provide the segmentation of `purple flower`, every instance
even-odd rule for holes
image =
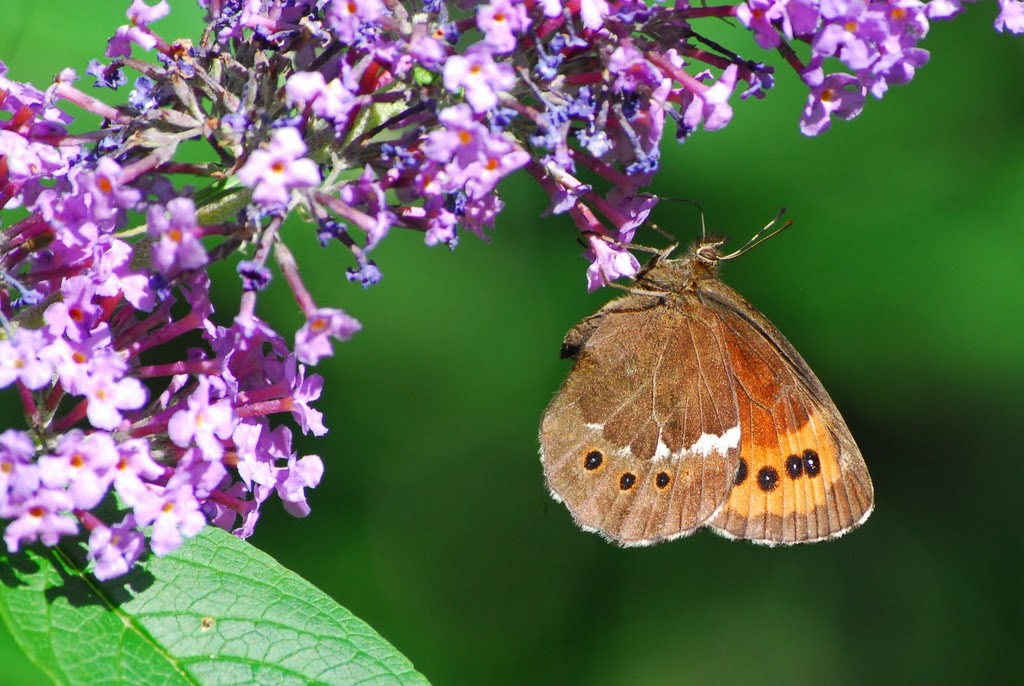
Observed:
[[[7,524],[4,534],[4,540],[10,553],[16,552],[25,544],[31,544],[38,540],[47,546],[55,546],[62,535],[74,535],[79,531],[76,520],[65,515],[73,508],[72,497],[64,491],[45,489],[41,489],[23,503],[15,519]]]
[[[156,555],[165,555],[179,547],[185,537],[196,536],[206,523],[191,485],[185,482],[176,484],[173,488],[169,484],[163,496],[135,507],[135,515],[140,527],[153,526],[153,532],[151,538],[151,548]]]
[[[112,579],[127,573],[141,556],[145,549],[145,539],[143,533],[138,530],[134,517],[130,512],[121,522],[110,527],[99,525],[91,531],[88,544],[89,549],[88,558],[96,563],[94,571],[96,578],[102,581]]]
[[[954,17],[963,11],[961,0],[930,0],[926,6],[927,16],[931,19],[944,19]],[[1014,2],[1019,0],[1008,0]],[[1001,3],[1007,0],[1000,0]]]
[[[160,270],[166,274],[197,269],[205,265],[209,261],[206,251],[201,242],[202,232],[197,223],[194,202],[188,198],[175,198],[163,206],[156,204],[151,205],[147,213],[147,234],[158,242],[151,248],[153,263]]]
[[[222,442],[230,437],[234,428],[235,417],[230,402],[227,398],[212,399],[214,387],[207,376],[199,376],[197,389],[188,397],[185,408],[174,413],[168,423],[168,436],[178,447],[188,447],[194,442],[207,460],[218,460],[222,457],[224,450]]]
[[[0,434],[0,517],[8,518],[18,515],[22,504],[38,490],[40,484],[39,467],[34,461],[35,453],[35,446],[30,436],[25,432],[9,429]]]
[[[309,364],[317,364],[322,357],[334,355],[329,338],[333,337],[341,341],[349,340],[354,333],[361,329],[359,322],[339,309],[329,308],[320,308],[308,314],[306,323],[300,328],[295,337],[295,353],[298,359]]]
[[[127,82],[127,78],[121,65],[116,63],[106,65],[98,59],[91,59],[87,67],[86,73],[95,77],[96,83],[93,85],[98,88],[108,88],[115,90]]]
[[[170,10],[167,0],[161,0],[156,5],[151,7],[142,0],[134,0],[127,12],[130,24],[119,27],[113,37],[108,41],[108,45],[105,55],[110,58],[131,56],[131,43],[135,43],[147,51],[156,46],[157,40],[145,27],[149,24],[167,15]]]
[[[218,459],[212,459],[195,448],[189,448],[179,459],[167,484],[167,490],[174,490],[178,484],[187,484],[192,490],[194,496],[199,500],[206,501],[214,491],[230,483],[226,467],[223,462]]]
[[[352,91],[358,87],[358,83],[343,83],[340,78],[335,78],[326,83],[322,72],[298,72],[288,78],[285,88],[287,102],[304,108],[308,106],[314,114],[328,120],[339,123],[346,120],[353,108],[362,104],[362,99],[356,97]]]
[[[871,8],[886,17],[888,24],[888,31],[880,32],[876,39],[880,44],[897,43],[905,47],[911,47],[916,41],[925,37],[929,30],[928,6],[916,0],[891,0],[885,5],[880,7],[875,5]],[[888,51],[883,48],[883,53]]]
[[[453,248],[457,241],[458,217],[446,207],[443,199],[436,196],[428,199],[424,206],[427,229],[424,238],[426,245],[433,246],[443,243]]]
[[[504,203],[494,192],[481,198],[468,200],[463,210],[463,224],[481,238],[486,240],[485,228],[493,227],[497,217],[504,207]]]
[[[608,69],[609,73],[616,76],[614,87],[617,91],[635,91],[642,86],[659,87],[666,78],[659,69],[644,57],[643,53],[632,44],[618,46],[608,59]]]
[[[497,93],[512,88],[515,84],[515,77],[513,69],[509,64],[494,62],[491,52],[485,47],[476,43],[462,55],[452,55],[445,64],[443,73],[444,85],[449,91],[455,92],[463,88],[465,98],[475,112],[481,113],[489,111],[497,105],[498,101]]]
[[[712,131],[722,128],[728,124],[733,115],[733,110],[728,102],[734,90],[739,67],[735,65],[730,65],[715,84],[698,94],[686,109],[683,116],[683,122],[687,129],[693,131],[703,119],[705,130]]]
[[[444,164],[451,161],[461,168],[467,167],[480,159],[482,143],[490,134],[487,128],[475,120],[472,109],[465,104],[459,104],[441,111],[438,116],[439,121],[445,127],[431,132],[422,145],[422,150],[428,159]],[[462,178],[457,182],[461,185]]]
[[[382,279],[382,274],[375,261],[363,259],[359,263],[358,269],[346,268],[346,278],[350,281],[359,282],[364,289],[376,284]]]
[[[243,184],[254,189],[253,200],[264,205],[284,205],[288,202],[291,190],[316,186],[321,180],[319,170],[314,162],[304,157],[307,148],[298,131],[290,126],[274,130],[267,148],[254,151],[237,174],[239,181]]]
[[[305,493],[305,488],[313,488],[318,485],[322,477],[324,469],[322,461],[318,455],[308,455],[296,460],[293,454],[288,457],[288,466],[278,471],[276,491],[281,499],[285,510],[295,517],[304,517],[309,514],[310,508],[306,500]]]
[[[433,37],[425,34],[414,33],[411,43],[408,48],[408,55],[415,59],[418,64],[431,71],[439,71],[447,55],[440,42]]]
[[[483,142],[481,159],[466,171],[468,177],[465,184],[466,193],[471,200],[479,199],[492,192],[501,178],[526,165],[530,160],[529,154],[500,135],[489,135]]]
[[[884,15],[877,11],[869,10],[868,5],[862,0],[823,0],[821,6],[821,14],[826,23],[816,36],[812,44],[813,53],[824,58],[836,56],[853,70],[867,69],[877,58],[879,54],[874,40],[888,33]]]
[[[236,270],[242,281],[244,291],[262,291],[269,285],[272,279],[272,272],[266,267],[251,260],[243,260],[238,263]]]
[[[366,23],[374,21],[384,13],[384,4],[379,0],[332,0],[327,7],[326,16],[328,23],[337,34],[339,39],[346,44],[354,41],[361,27]]]
[[[92,302],[95,289],[91,280],[84,276],[74,276],[64,281],[61,287],[62,300],[51,304],[45,311],[43,317],[47,324],[50,335],[57,338],[64,336],[73,341],[82,341],[89,335],[101,312],[100,308]]]
[[[1015,34],[1024,33],[1024,2],[1021,0],[999,0],[999,5],[1000,11],[995,21],[994,25],[996,30],[1001,32],[1008,31]]]
[[[876,98],[881,98],[887,90],[890,85],[902,85],[911,81],[917,69],[928,62],[930,55],[927,50],[914,47],[903,47],[899,38],[891,35],[880,47],[880,57],[872,66],[868,75],[862,72],[860,80]]]
[[[18,381],[31,390],[37,390],[49,384],[53,374],[53,366],[41,356],[46,339],[42,331],[22,328],[16,331],[13,340],[9,339],[0,340],[0,389]]]
[[[805,79],[812,87],[800,124],[801,131],[806,135],[813,136],[827,130],[830,125],[830,119],[833,114],[841,119],[850,119],[857,116],[862,110],[865,99],[866,90],[854,76],[842,73],[832,74],[825,77],[816,85],[812,83],[820,78],[820,73],[816,75],[805,75]]]
[[[639,270],[640,265],[637,259],[624,248],[609,242],[601,236],[594,234],[587,237],[588,247],[583,256],[592,262],[591,266],[587,269],[588,291],[593,291],[623,276],[631,276]]]
[[[45,487],[53,489],[66,489],[72,498],[74,508],[88,510],[98,505],[105,496],[115,475],[114,468],[120,458],[112,436],[104,432],[97,432],[87,435],[80,431],[72,431],[60,438],[53,453],[39,458],[40,480]]]
[[[131,262],[133,251],[128,243],[104,234],[97,239],[94,250],[96,263],[93,271],[97,294],[101,296],[122,296],[138,310],[150,310],[155,303],[155,297],[149,286],[148,276],[133,269]]]
[[[513,2],[509,0],[491,0],[491,2],[480,5],[477,9],[476,18],[477,26],[485,35],[484,42],[491,47],[495,54],[504,54],[512,52],[517,45],[516,34],[523,32],[529,27],[531,21],[527,14],[527,8],[520,2]]]
[[[272,432],[265,423],[257,423],[250,420],[244,420],[237,425],[232,438],[236,446],[239,459],[238,472],[243,483],[253,491],[258,484],[270,488],[276,483],[275,450],[275,434],[288,433],[287,427],[280,426]],[[290,433],[287,441],[290,446]]]
[[[781,28],[783,35],[790,41],[796,36],[808,35],[815,30],[819,16],[817,3],[804,0],[749,0],[737,6],[736,16],[743,25],[753,31],[755,39],[759,46],[766,49],[774,49],[781,43],[777,27]]]
[[[602,28],[605,18],[610,12],[609,4],[604,0],[580,0],[580,17],[584,26],[589,29],[595,31]]]
[[[143,75],[136,79],[133,90],[129,93],[128,104],[143,113],[148,111],[160,104],[160,95],[154,88],[155,82],[151,79]]]
[[[120,371],[110,366],[93,369],[86,379],[80,379],[81,392],[88,399],[87,416],[93,427],[114,431],[123,419],[121,411],[141,408],[146,402],[147,394],[146,389],[138,379],[133,377],[120,377]]]
[[[423,151],[429,159],[446,164],[439,179],[445,190],[449,192],[463,188],[471,199],[478,199],[491,192],[501,178],[528,163],[530,158],[526,152],[509,141],[501,133],[491,133],[485,126],[474,120],[472,112],[468,106],[461,104],[442,111],[438,117],[445,129],[432,132],[423,145]]]
[[[321,396],[324,380],[320,375],[313,374],[305,378],[305,365],[297,365],[296,359],[293,355],[286,364],[285,379],[292,392],[291,399],[291,414],[304,434],[312,432],[316,436],[322,436],[328,432],[322,421],[322,413],[312,408],[310,404]]]
[[[117,211],[134,209],[141,198],[140,191],[129,186],[124,186],[121,182],[122,169],[118,163],[109,157],[101,157],[97,163],[94,171],[83,172],[74,176],[79,192],[89,197],[91,213],[99,220],[111,219]]]
[[[42,352],[42,357],[52,364],[62,385],[72,393],[81,394],[93,368],[111,367],[122,373],[126,366],[122,360],[106,348],[110,345],[111,340],[108,326],[100,323],[88,337],[79,341],[62,338],[58,338],[50,342]]]
[[[130,439],[118,444],[118,460],[113,469],[113,486],[125,504],[133,508],[152,501],[157,497],[153,490],[148,484],[163,476],[166,470],[152,459],[147,441],[140,439]]]

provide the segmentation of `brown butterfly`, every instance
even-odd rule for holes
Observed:
[[[688,535],[705,526],[724,536],[771,545],[819,541],[839,536],[864,522],[873,508],[873,487],[863,457],[836,406],[802,357],[767,318],[718,278],[719,265],[751,248],[774,222],[734,254],[720,254],[721,240],[701,239],[683,259],[667,259],[674,246],[656,255],[636,276],[628,295],[611,302],[570,330],[563,341],[562,357],[575,359],[575,366],[544,415],[540,434],[545,477],[553,498],[566,504],[578,525],[624,546],[648,545]]]

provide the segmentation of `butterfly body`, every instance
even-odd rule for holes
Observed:
[[[873,488],[862,456],[834,403],[800,355],[767,319],[718,277],[718,241],[701,241],[681,260],[668,260],[664,252],[642,269],[628,295],[610,302],[568,332],[561,355],[575,359],[575,367],[545,413],[541,428],[542,459],[548,487],[555,498],[565,502],[578,524],[625,546],[646,545],[683,536],[705,526],[725,536],[769,544],[808,542],[837,537],[864,521],[873,507]]]

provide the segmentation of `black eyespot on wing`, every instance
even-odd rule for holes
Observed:
[[[761,490],[765,492],[771,492],[777,487],[779,479],[779,475],[776,469],[769,466],[765,466],[758,471],[757,478],[758,485]]]
[[[626,472],[621,475],[619,483],[620,490],[626,491],[631,489],[636,484],[636,475],[630,472]]]
[[[590,450],[584,458],[583,467],[589,471],[597,470],[603,463],[603,454],[597,450]]]
[[[671,478],[668,473],[664,472],[660,472],[656,475],[655,482],[656,486],[660,489],[664,489],[670,484]]]
[[[738,486],[744,482],[748,476],[748,464],[746,460],[741,457],[739,463],[738,469],[734,479],[734,485]]]
[[[787,475],[792,479],[797,479],[803,474],[803,462],[800,456],[792,455],[786,459],[785,468]]]
[[[808,449],[803,452],[802,461],[804,470],[809,477],[815,477],[821,472],[821,465],[819,456],[815,450]]]

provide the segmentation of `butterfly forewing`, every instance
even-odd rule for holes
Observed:
[[[732,378],[725,366],[728,359],[715,323],[700,320],[680,311],[660,306],[656,298],[630,296],[614,302],[570,332],[565,345],[577,357],[575,368],[545,414],[541,431],[542,451],[548,485],[554,495],[565,501],[577,522],[586,529],[596,530],[623,545],[643,545],[686,535],[707,522],[721,508],[738,464],[739,431]]]

